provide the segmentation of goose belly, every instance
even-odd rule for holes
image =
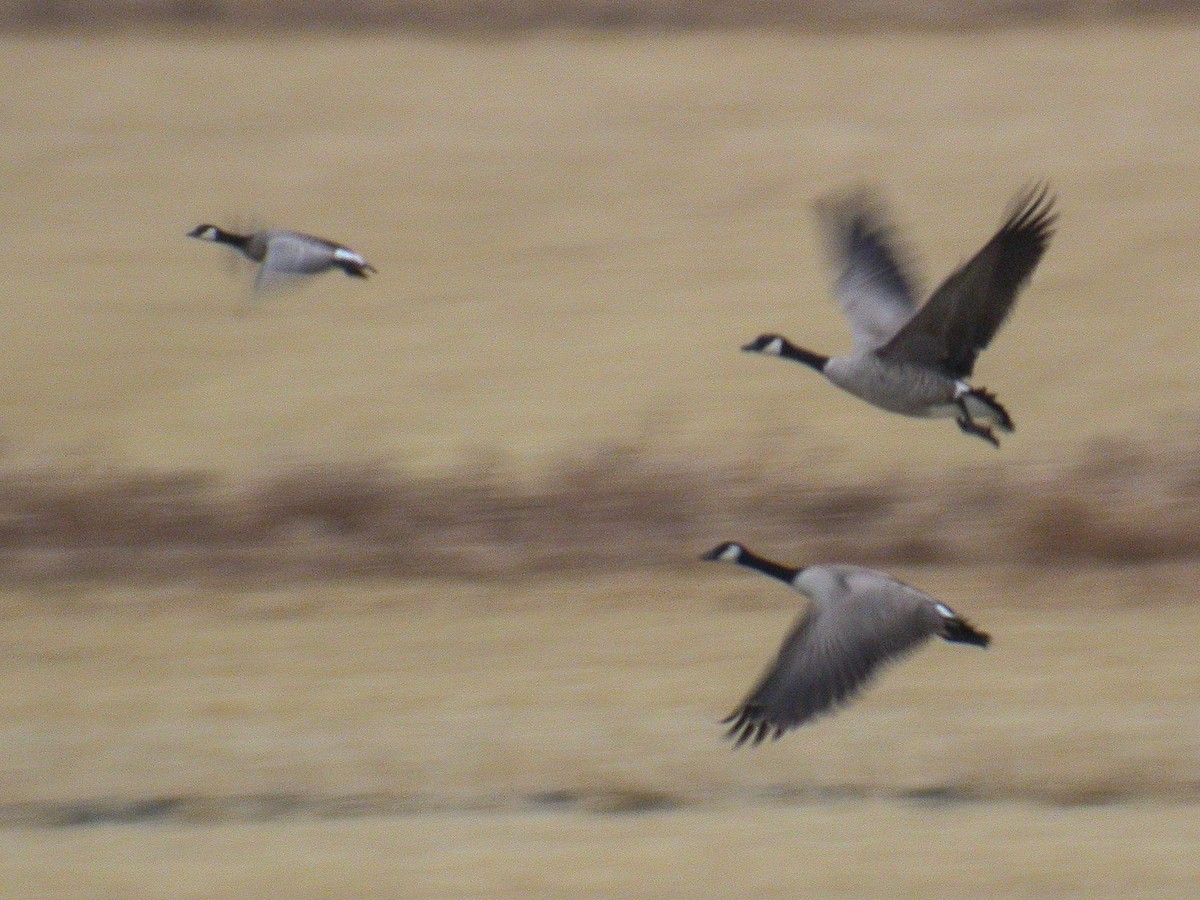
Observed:
[[[324,272],[332,268],[334,263],[328,254],[306,248],[287,247],[283,248],[272,248],[264,264],[273,271],[286,275],[309,275]]]
[[[333,267],[333,263],[329,258],[314,255],[308,256],[301,256],[290,259],[278,267],[279,271],[288,274],[304,275],[325,272]]]
[[[905,364],[888,363],[873,356],[833,358],[825,367],[824,374],[833,384],[875,406],[902,415],[925,418],[953,417],[959,412],[954,402],[956,387],[954,380],[928,369]]]

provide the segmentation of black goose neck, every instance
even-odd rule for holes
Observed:
[[[748,567],[769,576],[790,584],[802,569],[800,568],[787,566],[774,562],[748,550],[744,549],[737,562],[741,565]]]
[[[817,371],[822,372],[829,360],[829,356],[816,353],[797,346],[785,340],[780,349],[780,356],[798,363],[811,367]]]
[[[243,249],[247,246],[250,240],[250,235],[241,235],[218,228],[214,227],[214,241],[224,243],[238,248]]]

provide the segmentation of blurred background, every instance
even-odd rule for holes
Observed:
[[[1194,4],[1090,2],[437,2],[214,0],[22,0],[0,7],[0,245],[7,307],[0,351],[0,892],[8,896],[837,896],[1192,895],[1200,846],[1200,612],[1193,601],[1200,554],[1200,340],[1194,327],[1200,278],[1200,30]],[[737,352],[764,331],[834,354],[850,347],[812,216],[812,201],[831,191],[868,184],[886,197],[927,291],[984,244],[1021,188],[1045,178],[1057,193],[1060,218],[1049,252],[974,376],[1003,400],[1018,426],[997,451],[945,422],[885,416],[798,367]],[[994,636],[986,654],[938,644],[886,672],[852,707],[765,747],[731,753],[718,726],[771,657],[803,603],[780,586],[697,558],[728,538],[789,563],[848,562],[880,567],[949,603]],[[184,235],[198,223],[298,229],[349,244],[380,270],[366,283],[333,274],[256,304],[251,266]]]

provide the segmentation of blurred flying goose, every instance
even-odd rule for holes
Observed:
[[[883,663],[904,655],[935,635],[947,641],[986,647],[991,639],[948,607],[920,591],[879,571],[848,565],[786,566],[764,559],[737,543],[725,542],[701,558],[739,564],[783,581],[812,601],[784,641],[778,655],[749,695],[721,724],[729,724],[728,735],[739,746],[748,741],[757,746],[768,736],[775,738],[849,701]]]
[[[1008,433],[1013,430],[1012,420],[993,394],[968,384],[978,353],[986,348],[1012,309],[1015,300],[1042,257],[1054,232],[1054,198],[1043,184],[1017,197],[1003,226],[971,260],[950,275],[918,310],[914,288],[897,254],[891,232],[878,204],[864,191],[824,201],[818,205],[818,217],[838,270],[834,292],[853,329],[853,351],[848,355],[828,357],[796,346],[779,334],[765,334],[741,348],[745,351],[780,356],[813,367],[838,387],[882,409],[914,417],[954,417],[962,431],[1000,446],[988,423]]]
[[[358,253],[343,245],[302,233],[283,230],[268,230],[245,234],[230,232],[210,224],[201,224],[188,233],[189,237],[225,244],[235,248],[252,261],[260,263],[255,282],[256,291],[270,290],[284,286],[293,278],[324,272],[338,267],[349,276],[364,278],[377,270]]]

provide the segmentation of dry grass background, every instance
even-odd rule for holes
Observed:
[[[1197,498],[1195,335],[1198,33],[1164,24],[956,35],[590,34],[487,38],[131,36],[4,38],[1,233],[9,308],[0,357],[0,614],[4,620],[0,888],[12,895],[644,894],[1188,894],[1196,879],[1197,668],[1194,662]],[[998,454],[943,424],[880,417],[794,367],[738,356],[737,345],[767,329],[831,350],[847,345],[807,213],[817,193],[863,179],[886,188],[932,282],[984,240],[1019,185],[1048,175],[1062,195],[1062,229],[1011,324],[979,364],[979,381],[1000,392],[1020,428]],[[988,654],[937,647],[889,674],[853,710],[758,753],[728,753],[714,724],[762,665],[799,604],[768,584],[691,560],[718,540],[733,536],[795,560],[836,557],[884,565],[964,610],[997,636]],[[216,250],[182,238],[199,220],[284,223],[350,242],[382,270],[366,285],[335,277],[254,310]],[[936,843],[945,863],[921,867]]]
[[[849,896],[895,891],[941,896],[1083,894],[1188,895],[1195,873],[1199,674],[1192,649],[1200,615],[1190,599],[1194,565],[1044,573],[1008,568],[907,570],[902,573],[965,610],[997,637],[989,652],[934,646],[888,673],[846,713],[752,752],[730,751],[716,722],[737,701],[794,615],[795,599],[748,575],[697,562],[689,574],[527,579],[509,585],[472,582],[329,582],[242,591],[189,587],[5,592],[4,801],[0,806],[0,883],[8,893],[163,895],[540,895],[738,896],[804,889]]]
[[[993,463],[943,472],[894,474],[846,484],[829,483],[821,469],[789,476],[786,464],[768,457],[722,466],[627,445],[609,446],[559,462],[531,485],[488,466],[459,466],[438,475],[413,476],[388,467],[311,464],[233,481],[199,473],[157,474],[38,470],[10,473],[0,485],[0,577],[10,584],[33,585],[80,581],[152,584],[192,579],[211,584],[288,584],[299,580],[396,577],[507,579],[550,573],[607,573],[618,569],[678,567],[721,534],[778,546],[807,559],[854,559],[863,564],[1020,563],[1040,566],[1138,564],[1195,559],[1200,551],[1200,461],[1193,432],[1183,429],[1157,442],[1097,441],[1076,460],[1042,470]]]
[[[619,30],[652,28],[677,30],[738,27],[831,30],[998,28],[1008,26],[1193,17],[1194,5],[1185,0],[842,0],[792,0],[714,0],[686,3],[665,0],[406,0],[143,0],[16,0],[0,9],[0,28],[43,29],[111,27],[213,27],[288,29],[336,28],[349,31],[384,28],[448,34],[499,34],[551,28]]]

